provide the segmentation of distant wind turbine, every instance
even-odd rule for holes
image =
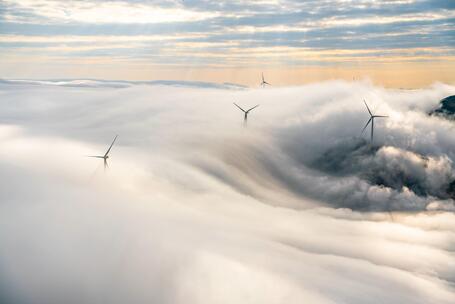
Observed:
[[[364,99],[364,101],[365,105],[370,115],[370,119],[368,120],[366,124],[362,130],[362,134],[370,123],[371,121],[371,142],[373,142],[374,126],[374,119],[377,118],[385,118],[389,116],[378,115],[374,115],[370,110],[367,104]]]
[[[272,85],[270,83],[266,82],[264,78],[264,74],[262,72],[262,79],[261,86],[264,87],[266,85]]]
[[[116,135],[110,146],[106,152],[103,156],[87,156],[89,157],[98,158],[102,158],[104,161],[104,170],[109,167],[108,164],[107,160],[109,157],[108,155],[118,136],[119,135]]]
[[[235,103],[234,104],[235,106],[239,108],[243,113],[244,111],[244,123],[245,127],[247,125],[247,121],[249,112],[259,106],[259,104],[245,111],[245,110]]]

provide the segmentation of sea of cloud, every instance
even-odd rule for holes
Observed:
[[[95,81],[57,81],[1,81],[0,91],[0,302],[32,304],[76,303],[453,303],[455,296],[455,148],[454,121],[427,115],[446,96],[455,94],[455,87],[442,84],[416,90],[391,90],[365,82],[331,81],[296,87],[248,89],[230,85],[173,82],[143,83]],[[369,117],[363,99],[376,114],[390,117],[376,120],[374,142],[369,143],[369,129],[360,134]],[[108,170],[104,171],[102,160],[85,156],[103,154],[116,134],[118,139],[111,152]],[[232,102],[248,108],[260,103],[249,115],[247,128],[243,124],[243,115]]]

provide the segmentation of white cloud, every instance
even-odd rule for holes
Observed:
[[[415,91],[386,90],[367,83],[325,82],[302,87],[236,90],[129,84],[117,89],[110,82],[92,81],[89,87],[79,86],[85,82],[68,83],[18,82],[0,84],[0,142],[0,244],[1,291],[6,303],[98,303],[100,299],[110,303],[278,303],[341,303],[451,303],[454,296],[454,215],[446,206],[453,206],[453,200],[415,195],[410,186],[399,189],[373,184],[363,177],[362,166],[351,174],[332,174],[329,169],[314,165],[314,160],[336,148],[344,148],[357,136],[367,116],[362,102],[363,98],[392,118],[377,124],[376,141],[384,148],[346,157],[355,166],[353,158],[382,164],[386,173],[392,174],[398,166],[386,167],[394,162],[422,177],[425,187],[435,187],[453,173],[450,162],[454,155],[453,123],[423,114],[443,97],[455,93],[455,87],[439,85]],[[121,135],[112,151],[109,170],[104,173],[98,161],[84,156],[103,152],[115,134]],[[244,106],[262,104],[250,114],[248,128],[242,128],[242,113],[232,105],[233,100]],[[368,198],[378,204],[377,213],[348,210],[347,205],[359,210],[371,203]],[[431,139],[418,139],[410,144],[402,139],[430,133],[435,133]],[[387,201],[392,199],[402,212],[387,213]],[[421,212],[406,212],[416,206]],[[340,152],[336,150],[331,155],[334,159]]]

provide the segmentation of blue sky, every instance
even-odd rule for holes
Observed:
[[[246,1],[136,1],[99,1],[3,0],[0,4],[0,77],[47,78],[95,77],[100,78],[135,79],[181,78],[195,80],[212,79],[250,83],[259,70],[274,71],[275,82],[286,83],[287,79],[301,75],[304,70],[311,71],[315,79],[345,76],[340,70],[348,70],[353,77],[386,77],[387,72],[396,72],[400,69],[415,77],[429,69],[422,77],[432,75],[429,80],[453,81],[455,77],[452,73],[455,55],[455,0],[341,1],[303,1],[281,0]],[[240,77],[235,71],[241,69],[246,76]],[[305,74],[302,81],[312,81],[311,77]]]

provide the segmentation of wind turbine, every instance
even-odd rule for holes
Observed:
[[[247,120],[249,112],[259,106],[259,104],[245,111],[245,110],[235,103],[233,104],[238,107],[243,113],[244,111],[244,124],[246,127],[247,123]]]
[[[374,126],[374,119],[377,118],[385,118],[389,116],[378,115],[374,115],[370,110],[367,104],[364,99],[364,101],[365,105],[370,115],[370,119],[368,120],[366,124],[362,130],[362,134],[370,123],[371,121],[371,142],[373,142]]]
[[[264,74],[262,72],[262,79],[261,86],[264,87],[266,85],[272,85],[270,83],[266,82],[264,78]]]
[[[98,158],[102,158],[104,161],[104,170],[109,167],[107,161],[107,160],[109,157],[108,155],[118,136],[119,135],[116,135],[110,146],[106,152],[103,156],[87,156],[89,157]]]

